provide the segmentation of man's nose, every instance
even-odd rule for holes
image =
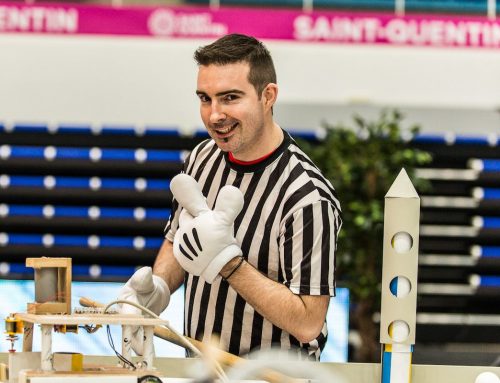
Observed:
[[[214,103],[212,105],[210,117],[210,122],[212,123],[216,123],[221,122],[226,119],[226,115],[222,109],[220,105],[221,104]]]

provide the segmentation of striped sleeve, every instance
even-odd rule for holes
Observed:
[[[173,242],[175,233],[178,227],[178,218],[180,214],[181,208],[177,201],[172,197],[172,202],[171,213],[166,225],[164,229],[164,234],[165,238],[171,242]],[[196,153],[198,148],[195,148],[187,157],[184,162],[183,169],[182,173],[188,173],[189,168],[192,163],[191,158],[192,160],[193,153]]]
[[[180,206],[175,199],[173,199],[171,213],[168,221],[166,225],[164,230],[165,238],[171,242],[173,242],[175,233],[178,227],[178,218],[180,214]]]
[[[309,295],[335,295],[335,252],[339,218],[337,209],[329,202],[325,200],[320,201],[307,205],[297,210],[287,219],[281,232],[280,240],[280,261],[282,274],[284,278],[283,282],[294,294]]]

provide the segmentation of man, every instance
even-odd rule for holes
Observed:
[[[199,67],[196,93],[199,97],[201,118],[211,138],[198,145],[186,160],[183,173],[195,179],[208,206],[204,211],[215,215],[211,208],[229,203],[218,194],[225,185],[234,185],[242,197],[242,203],[229,221],[232,255],[223,259],[218,248],[208,255],[203,252],[208,248],[219,245],[215,224],[204,224],[197,221],[203,215],[178,203],[179,198],[174,198],[171,216],[165,230],[166,237],[155,262],[152,277],[150,268],[139,269],[123,289],[121,297],[134,299],[160,313],[167,306],[169,294],[185,283],[185,334],[199,340],[206,340],[215,335],[222,349],[241,356],[255,349],[277,347],[318,360],[327,336],[325,319],[330,297],[335,294],[334,257],[337,235],[341,225],[340,208],[334,189],[291,138],[273,119],[273,107],[278,94],[276,75],[271,55],[261,42],[249,36],[235,34],[225,36],[211,44],[198,49],[194,55]],[[201,253],[186,242],[192,222],[203,235],[193,237]],[[210,278],[192,262],[217,263]]]

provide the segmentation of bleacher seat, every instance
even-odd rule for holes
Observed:
[[[496,344],[500,338],[500,141],[496,135],[472,136],[440,135],[421,135],[411,145],[432,152],[434,160],[428,167],[417,170],[418,175],[429,180],[432,186],[430,191],[421,196],[421,221],[417,318],[417,340],[423,345],[459,345],[468,344],[469,350],[488,352],[484,344]],[[429,363],[433,350],[426,347],[424,352],[416,351],[416,363]]]
[[[162,242],[163,228],[170,214],[171,196],[169,189],[169,179],[180,171],[184,157],[195,145],[209,136],[205,130],[196,130],[192,136],[184,136],[174,129],[162,127],[99,126],[73,125],[18,124],[10,126],[0,124],[0,218],[2,223],[0,231],[0,277],[31,278],[32,270],[24,268],[22,264],[25,257],[53,256],[72,256],[78,279],[125,281],[133,272],[135,266],[151,265]],[[316,132],[306,131],[299,133],[304,139],[317,140]]]
[[[131,127],[104,126],[100,127],[62,125],[54,127],[42,124],[19,124],[12,126],[0,125],[0,218],[2,223],[0,233],[0,276],[12,278],[31,278],[32,270],[23,267],[25,257],[53,256],[68,256],[73,257],[75,280],[126,280],[138,265],[152,264],[162,240],[162,231],[170,212],[171,195],[169,189],[169,179],[181,170],[183,157],[204,136],[184,137],[174,129],[157,127],[138,129]]]
[[[170,213],[171,196],[168,181],[181,170],[183,156],[208,135],[201,130],[190,136],[184,136],[170,128],[135,129],[131,127],[50,126],[25,124],[5,127],[0,125],[0,278],[32,278],[32,269],[24,267],[25,257],[53,256],[73,257],[75,280],[125,281],[139,265],[152,264],[162,240],[163,228]],[[497,342],[500,337],[500,150],[498,137],[494,136],[419,135],[410,145],[432,152],[435,161],[427,167],[418,169],[418,175],[429,180],[433,188],[421,195],[421,220],[417,328],[417,342],[427,347],[415,348],[415,362],[426,362],[425,356],[433,354],[428,344],[473,344]],[[293,132],[309,140],[321,140],[321,132]]]

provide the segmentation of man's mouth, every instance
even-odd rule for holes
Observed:
[[[216,128],[213,129],[219,138],[225,138],[229,136],[238,125],[238,122],[234,123],[234,124],[222,127]]]

